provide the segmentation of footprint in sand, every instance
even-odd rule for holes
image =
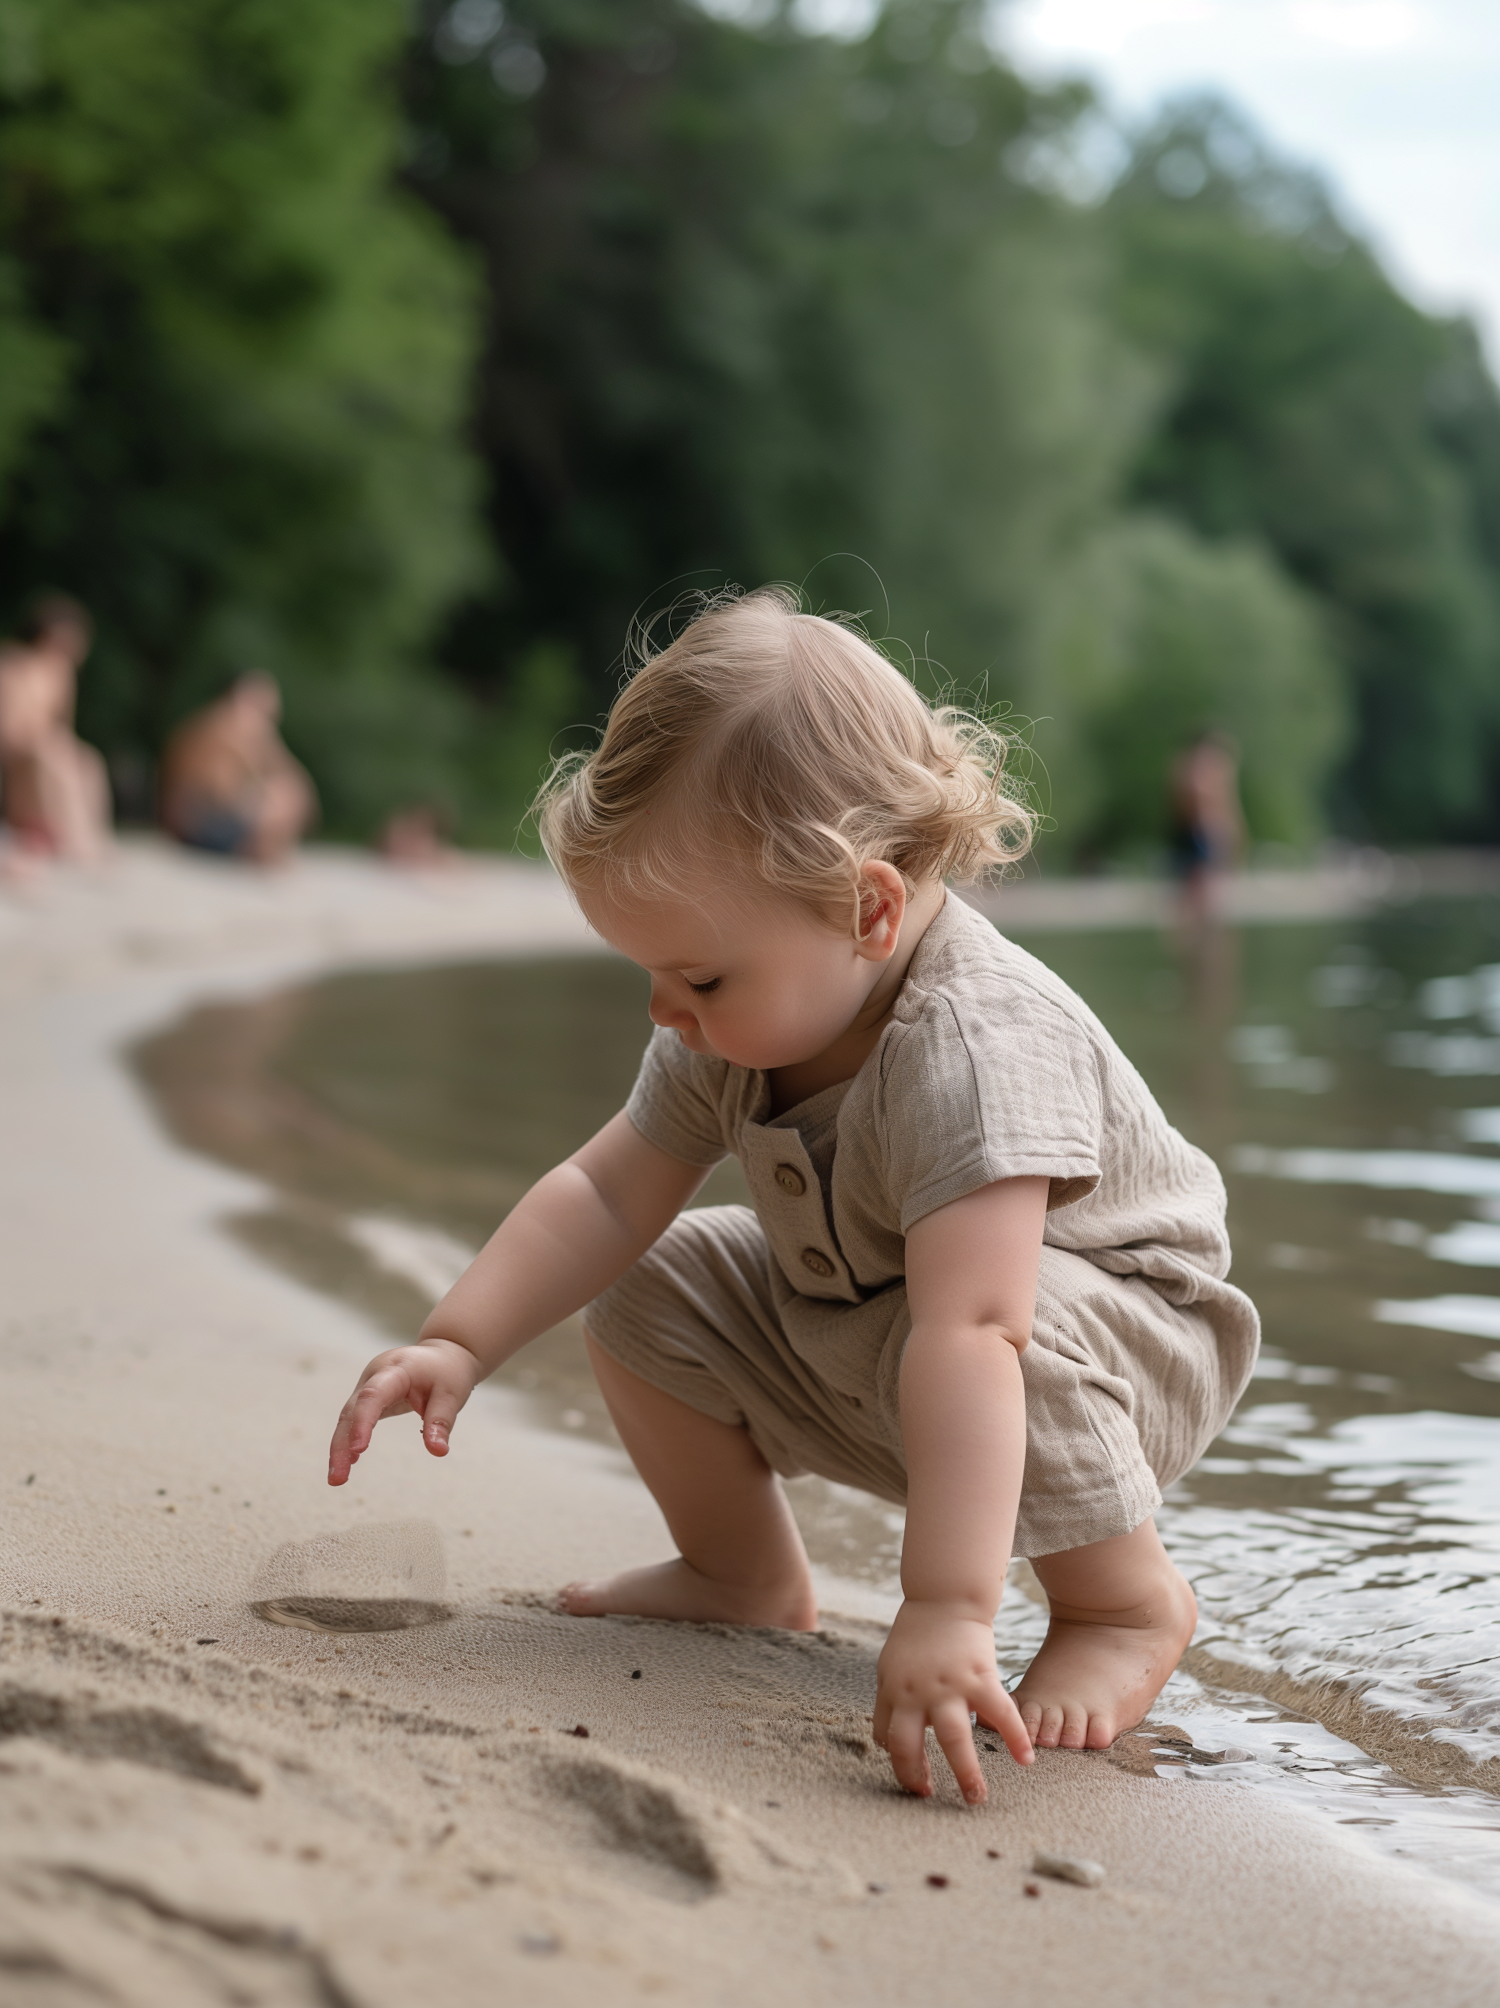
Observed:
[[[378,1524],[280,1547],[264,1566],[252,1590],[252,1609],[263,1619],[282,1625],[327,1633],[391,1631],[439,1622],[454,1616],[453,1606],[446,1600],[447,1582],[441,1536],[435,1524],[422,1520]]]

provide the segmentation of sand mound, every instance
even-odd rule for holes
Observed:
[[[253,1590],[252,1607],[259,1616],[277,1624],[323,1633],[398,1631],[445,1620],[454,1614],[446,1600],[447,1576],[439,1529],[429,1521],[414,1520],[360,1527],[307,1541],[282,1544],[262,1570]]]

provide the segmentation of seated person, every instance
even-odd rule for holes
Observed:
[[[317,817],[317,796],[310,777],[286,746],[280,735],[281,696],[276,680],[261,670],[239,676],[222,697],[190,716],[169,738],[162,757],[160,776],[160,815],[164,828],[183,843],[202,850],[268,864],[283,863]]]
[[[92,643],[92,623],[79,603],[58,594],[41,599],[16,640],[0,646],[0,816],[23,852],[73,861],[94,861],[108,850],[112,817],[108,776],[100,753],[75,735],[76,674]]]
[[[381,856],[394,865],[416,869],[448,868],[464,862],[463,854],[448,841],[453,818],[441,807],[430,803],[420,803],[391,812],[376,839],[376,848]]]

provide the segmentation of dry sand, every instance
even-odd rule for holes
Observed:
[[[354,1313],[257,1264],[215,1221],[262,1198],[251,1183],[166,1142],[114,1054],[121,1043],[209,995],[246,994],[335,964],[576,944],[579,927],[544,873],[502,863],[427,881],[325,853],[276,881],[137,845],[104,881],[53,881],[0,902],[4,1390],[0,1476],[7,1503],[0,1708],[0,1999],[10,2008],[221,2003],[349,2006],[634,2001],[1086,2004],[1490,2004],[1500,2000],[1500,1913],[1461,1891],[1369,1853],[1337,1828],[1231,1783],[1168,1784],[1152,1775],[1146,1739],[1106,1755],[1045,1754],[1029,1774],[990,1754],[988,1807],[902,1798],[868,1737],[878,1626],[832,1612],[815,1636],[560,1617],[545,1598],[568,1575],[662,1554],[665,1536],[651,1501],[608,1446],[536,1431],[504,1391],[475,1399],[446,1464],[423,1458],[413,1426],[389,1425],[345,1494],[323,1486],[323,1447],[338,1400],[378,1338]],[[350,1637],[274,1626],[251,1609],[258,1592],[328,1589],[278,1547],[412,1520],[435,1524],[447,1555],[446,1622]],[[1036,1848],[1104,1863],[1101,1888],[1027,1879]],[[379,1532],[368,1534],[373,1594],[387,1594]],[[426,1562],[409,1583],[435,1601]]]

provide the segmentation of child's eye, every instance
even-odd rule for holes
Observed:
[[[700,983],[689,980],[689,987],[696,995],[709,995],[719,988],[721,979],[716,977],[706,982]]]

